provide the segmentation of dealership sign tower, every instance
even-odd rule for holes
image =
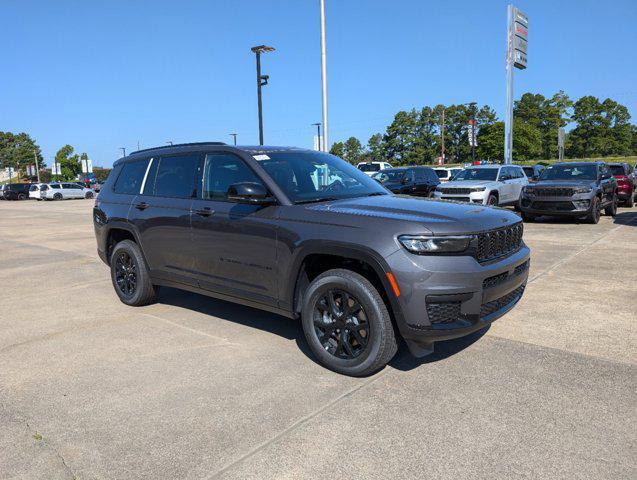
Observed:
[[[508,5],[507,49],[506,58],[506,103],[505,130],[504,161],[507,165],[512,163],[513,134],[513,96],[514,68],[525,69],[527,65],[528,16],[512,5]]]

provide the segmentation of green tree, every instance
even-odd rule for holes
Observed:
[[[55,156],[55,162],[61,164],[62,174],[62,179],[67,180],[75,180],[81,172],[81,163],[78,155],[74,153],[74,148],[68,144],[58,150]]]
[[[627,155],[631,153],[632,135],[632,129],[629,122],[630,115],[626,107],[610,99],[606,99],[602,103],[598,98],[591,96],[586,96],[579,99],[574,105],[572,120],[576,123],[576,127],[569,133],[569,147],[568,154],[572,157],[591,157],[617,155]]]
[[[26,170],[27,165],[35,165],[35,157],[37,157],[38,165],[42,167],[44,163],[40,148],[32,138],[26,133],[14,134],[10,132],[0,132],[0,168],[5,168],[10,167],[15,170],[16,174],[26,177]]]
[[[340,158],[344,158],[345,154],[344,146],[343,142],[337,142],[333,143],[330,149],[329,153],[336,156]]]
[[[557,134],[558,128],[566,126],[569,120],[570,116],[569,112],[573,103],[563,91],[559,91],[550,98],[546,98],[540,94],[525,93],[514,105],[514,118],[522,121],[532,126],[540,131],[542,138],[542,152],[540,157],[545,159],[554,158],[557,154]]]
[[[371,136],[368,141],[367,146],[367,157],[372,161],[384,161],[385,157],[384,149],[383,134],[378,133]]]
[[[541,131],[536,127],[526,122],[514,118],[513,137],[513,161],[538,159],[542,153],[542,138]],[[503,161],[504,157],[504,122],[496,122],[480,129],[478,136],[478,146],[477,151],[479,157],[485,159],[493,161]]]
[[[360,161],[364,151],[363,147],[361,143],[357,138],[352,136],[345,141],[344,146],[344,159],[350,163],[355,165]]]

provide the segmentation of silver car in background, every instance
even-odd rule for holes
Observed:
[[[522,188],[529,183],[526,175],[520,166],[512,165],[487,165],[483,166],[473,166],[465,169],[454,177],[453,181],[439,185],[434,193],[435,198],[446,200],[451,200],[485,205],[498,206],[513,205],[517,207],[520,201]]]

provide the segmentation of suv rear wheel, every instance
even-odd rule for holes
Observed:
[[[157,287],[152,285],[146,264],[138,245],[130,240],[124,240],[116,244],[113,250],[110,261],[112,282],[115,290],[121,301],[127,305],[136,306],[142,306],[154,303],[156,299]]]
[[[343,269],[334,269],[323,273],[313,280],[309,286],[303,300],[302,313],[302,323],[304,332],[309,345],[321,364],[334,371],[353,376],[364,376],[372,374],[386,365],[396,353],[398,345],[389,313],[381,296],[368,279],[352,271]]]

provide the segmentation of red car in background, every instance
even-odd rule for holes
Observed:
[[[637,189],[637,180],[634,174],[632,174],[629,164],[625,163],[610,163],[608,166],[616,180],[618,185],[618,200],[624,203],[624,205],[630,208],[634,205],[635,194]]]

